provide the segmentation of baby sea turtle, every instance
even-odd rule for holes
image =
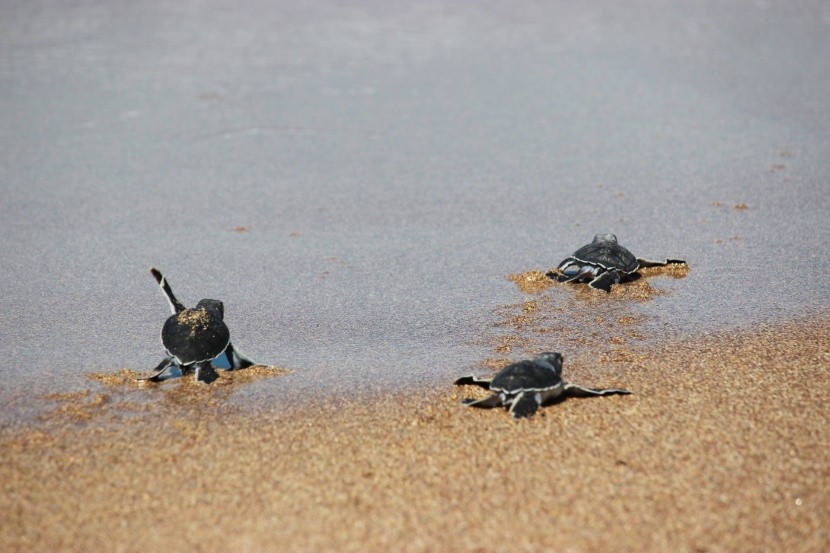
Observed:
[[[211,383],[219,377],[210,362],[224,354],[230,365],[230,370],[245,368],[256,364],[231,346],[229,329],[223,321],[224,310],[222,301],[211,299],[203,299],[192,309],[185,308],[176,298],[165,278],[157,269],[151,268],[151,272],[161,288],[170,305],[173,314],[165,322],[161,332],[162,343],[168,355],[154,370],[152,375],[138,380],[160,381],[173,365],[177,365],[183,375],[195,369],[195,379],[199,382]]]
[[[551,271],[546,275],[561,282],[588,282],[590,287],[610,292],[611,286],[627,280],[641,268],[663,266],[670,264],[685,264],[685,261],[677,259],[667,259],[663,261],[648,260],[636,257],[626,248],[618,244],[617,237],[612,234],[597,234],[591,243],[580,248],[567,258],[561,262],[555,271]]]
[[[545,352],[538,355],[533,359],[522,361],[509,365],[500,371],[491,379],[484,379],[473,376],[468,376],[457,379],[454,385],[476,385],[496,393],[481,399],[463,399],[463,405],[484,408],[491,408],[501,406],[508,407],[513,418],[531,417],[540,406],[551,400],[567,396],[582,397],[633,393],[624,389],[591,389],[564,382],[561,377],[563,357],[559,352]]]

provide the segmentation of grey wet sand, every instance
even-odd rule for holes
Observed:
[[[298,408],[263,406],[255,410],[226,407],[218,387],[199,386],[185,379],[159,391],[179,397],[136,409],[122,406],[117,386],[59,399],[68,404],[88,404],[89,417],[73,417],[62,411],[33,427],[1,430],[0,439],[0,548],[4,551],[543,551],[827,551],[830,546],[830,414],[830,317],[653,346],[608,358],[601,380],[580,360],[565,361],[564,377],[584,385],[625,386],[636,395],[570,400],[543,409],[531,420],[515,422],[503,411],[463,409],[458,400],[477,391],[444,386],[407,395],[352,399],[347,396]]]

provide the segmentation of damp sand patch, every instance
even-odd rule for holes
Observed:
[[[645,278],[612,287],[611,293],[593,289],[585,285],[560,284],[548,279],[551,284],[543,289],[537,289],[532,298],[518,303],[499,306],[493,311],[494,320],[476,343],[490,347],[495,359],[516,361],[533,356],[544,351],[559,351],[565,355],[567,367],[568,361],[584,359],[586,363],[619,350],[635,347],[653,337],[654,323],[649,316],[637,308],[641,303],[663,294],[663,290],[653,288]],[[485,366],[492,368],[503,368],[502,362],[489,361]]]
[[[642,269],[626,282],[612,286],[610,293],[591,288],[586,284],[561,283],[547,275],[556,271],[533,270],[507,276],[528,299],[518,303],[499,306],[494,311],[494,321],[475,343],[489,346],[494,356],[477,365],[492,370],[497,370],[509,363],[528,358],[545,351],[559,351],[565,355],[566,366],[583,365],[600,375],[606,372],[601,361],[612,359],[638,359],[637,346],[661,336],[656,322],[639,306],[657,297],[669,295],[670,290],[653,286],[650,281],[655,277],[684,278],[690,272],[686,263],[674,263],[663,266]]]
[[[290,373],[291,369],[273,366],[258,365],[253,366],[233,371],[219,369],[216,373],[220,376],[215,382],[207,386],[224,386],[249,383],[260,379],[284,376]],[[89,373],[87,377],[106,386],[131,386],[143,388],[157,386],[161,383],[135,380],[147,374],[136,372],[128,368],[123,368],[111,373]],[[193,380],[188,378],[188,374],[180,377],[184,380]],[[165,379],[165,382],[177,380],[177,378]]]
[[[219,378],[209,385],[195,382],[191,375],[169,379],[159,383],[135,380],[144,374],[125,367],[114,372],[92,373],[85,375],[89,380],[97,384],[96,388],[66,393],[47,394],[41,398],[54,405],[48,412],[41,416],[41,420],[64,420],[79,423],[86,423],[95,420],[101,422],[112,422],[144,415],[164,414],[172,410],[184,409],[193,414],[207,410],[228,411],[234,408],[227,402],[236,389],[260,380],[285,376],[291,373],[290,369],[272,366],[256,365],[235,371],[218,370]]]

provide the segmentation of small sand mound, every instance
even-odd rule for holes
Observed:
[[[689,274],[690,270],[688,264],[684,263],[672,263],[668,265],[660,267],[652,267],[640,269],[638,272],[644,277],[659,276],[663,275],[675,278],[684,278]]]
[[[539,270],[531,270],[521,273],[508,275],[507,279],[515,283],[522,292],[531,294],[538,293],[546,289],[555,282],[543,272]]]

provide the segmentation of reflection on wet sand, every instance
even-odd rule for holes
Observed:
[[[523,302],[499,307],[494,313],[496,318],[488,341],[497,357],[486,359],[481,365],[496,370],[519,358],[550,350],[561,351],[567,358],[596,369],[607,362],[634,362],[643,356],[636,351],[636,346],[651,338],[646,324],[650,318],[637,308],[642,303],[668,294],[668,290],[650,285],[652,278],[662,276],[682,279],[690,272],[687,264],[671,264],[666,266],[641,269],[630,281],[612,286],[610,293],[591,288],[584,284],[560,283],[546,275],[545,271],[535,270],[510,275],[506,278],[515,283],[519,290],[529,297]]]

